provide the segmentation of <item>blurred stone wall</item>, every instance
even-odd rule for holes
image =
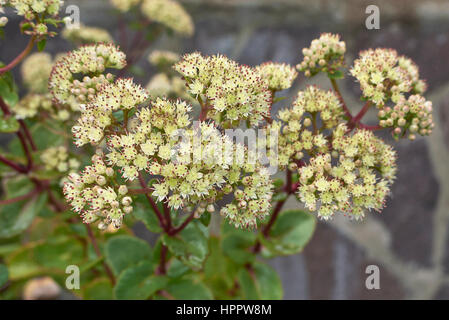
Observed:
[[[449,220],[449,0],[345,1],[313,0],[186,0],[182,1],[195,20],[196,32],[192,39],[163,38],[155,43],[152,48],[170,49],[180,52],[200,51],[207,54],[221,53],[246,64],[255,65],[268,60],[297,64],[302,58],[301,50],[322,32],[340,33],[347,44],[347,61],[350,65],[360,50],[372,47],[391,47],[412,58],[420,67],[422,78],[427,79],[429,90],[426,97],[434,102],[434,114],[437,126],[432,136],[412,142],[402,141],[394,144],[399,154],[399,173],[386,209],[381,214],[372,213],[362,222],[352,222],[340,216],[329,222],[319,222],[315,235],[303,253],[294,256],[277,258],[269,262],[280,272],[285,292],[285,299],[402,299],[406,298],[449,299],[449,239],[447,235]],[[82,23],[105,27],[118,38],[117,22],[111,18],[107,0],[66,1],[80,5]],[[342,85],[344,95],[354,113],[360,106],[357,96],[359,92],[353,78],[347,76]],[[380,30],[366,30],[365,25],[365,7],[370,4],[378,5],[381,15]],[[380,290],[367,290],[365,286],[365,268],[372,263],[380,267]],[[313,82],[324,88],[330,88],[327,79],[317,77],[308,82],[301,75],[299,84],[286,94],[290,97],[275,107],[287,105],[297,90]],[[0,57],[11,58],[23,45],[18,35],[13,38],[12,47],[0,47]],[[70,48],[63,40],[57,39],[48,43],[49,50],[56,52]],[[143,58],[140,63],[149,73],[139,81],[145,82],[153,71]],[[294,200],[286,205],[293,208],[299,206]],[[376,121],[372,113],[370,121]]]

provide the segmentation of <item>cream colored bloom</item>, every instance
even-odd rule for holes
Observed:
[[[81,47],[58,60],[53,69],[49,81],[49,89],[55,99],[60,103],[69,103],[75,100],[79,104],[83,104],[93,99],[99,88],[105,83],[113,80],[112,74],[103,75],[108,68],[121,69],[125,67],[126,63],[126,55],[115,46],[111,44],[95,44]],[[79,81],[80,76],[85,76]]]
[[[255,69],[242,65],[221,55],[217,55],[205,57],[198,53],[186,54],[181,61],[177,63],[174,67],[185,79],[188,86],[188,90],[192,96],[201,98],[206,105],[210,107],[208,116],[219,122],[229,126],[233,124],[237,124],[242,120],[247,120],[253,125],[257,124],[269,115],[272,96],[267,83]]]
[[[48,90],[48,81],[50,74],[52,70],[53,64],[52,58],[50,54],[42,52],[38,52],[32,54],[26,58],[23,62],[21,66],[21,73],[24,84],[28,87],[31,92],[36,93],[46,93]]]
[[[303,61],[297,65],[298,70],[304,72],[307,77],[313,76],[320,72],[326,72],[330,75],[332,75],[342,67],[344,63],[344,56],[346,49],[345,42],[341,41],[339,35],[327,33],[322,33],[319,39],[315,39],[311,42],[311,46],[308,48],[304,48],[302,52],[304,56]]]
[[[87,26],[80,24],[79,27],[73,28],[65,28],[62,32],[62,37],[67,40],[71,41],[78,44],[82,44],[105,43],[113,43],[113,39],[107,30],[100,28]]]
[[[273,91],[279,91],[287,89],[291,87],[293,82],[296,78],[298,74],[294,68],[290,65],[281,63],[267,62],[256,67],[256,70],[261,73],[262,78],[268,82],[269,89]]]
[[[151,21],[155,21],[159,23],[172,30],[180,35],[185,36],[192,36],[194,32],[194,25],[192,20],[189,14],[185,10],[182,5],[177,2],[173,0],[143,0],[141,8],[143,14]]]

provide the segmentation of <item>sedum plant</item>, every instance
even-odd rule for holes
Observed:
[[[0,203],[0,297],[5,298],[37,298],[59,293],[66,284],[66,267],[75,265],[80,271],[80,287],[71,290],[74,295],[87,299],[282,299],[282,286],[276,272],[261,259],[300,253],[312,236],[317,218],[327,220],[340,213],[358,221],[371,211],[380,211],[385,207],[396,172],[396,154],[393,147],[374,134],[381,130],[389,131],[396,140],[429,135],[433,128],[431,103],[422,96],[426,88],[415,63],[391,49],[364,50],[347,71],[345,57],[346,46],[338,35],[323,34],[303,50],[304,59],[296,67],[271,61],[253,67],[240,64],[222,55],[205,56],[198,52],[183,55],[163,50],[153,51],[147,59],[158,71],[145,87],[132,78],[146,71],[134,66],[153,39],[163,31],[183,36],[193,34],[193,22],[181,5],[172,0],[112,1],[124,33],[130,32],[125,23],[130,16],[140,22],[133,44],[119,47],[108,32],[82,25],[78,30],[65,29],[63,36],[80,47],[54,57],[44,52],[30,53],[35,46],[42,52],[47,38],[57,34],[48,27],[58,27],[63,21],[58,17],[61,1],[0,1],[23,17],[22,30],[30,39],[27,47],[10,63],[0,68],[0,132],[10,135],[11,139],[1,152],[2,199]],[[291,106],[283,102],[279,92],[293,87],[299,72],[310,78],[322,72],[330,78],[331,91],[311,85],[297,92]],[[363,105],[354,116],[343,100],[337,81],[345,76],[352,76],[358,82]],[[21,68],[22,82],[29,92],[20,98],[10,70],[23,61]],[[138,222],[158,238],[150,244],[135,236]],[[264,133],[247,144],[238,139],[244,128]],[[378,123],[372,126],[361,121],[370,109],[378,113]],[[283,209],[288,199],[292,200],[288,210]]]

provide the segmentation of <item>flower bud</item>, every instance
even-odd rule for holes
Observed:
[[[6,26],[7,22],[8,24],[8,18],[4,16],[0,18],[0,27],[2,27]]]
[[[127,196],[122,199],[122,204],[125,206],[129,206],[132,202],[132,201],[131,197]]]
[[[126,185],[120,185],[119,190],[118,188],[118,192],[120,195],[124,195],[128,193],[128,189]]]

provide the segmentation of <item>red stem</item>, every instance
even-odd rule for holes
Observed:
[[[13,198],[2,200],[0,201],[0,205],[6,205],[25,200],[41,192],[41,188],[37,187],[36,188],[24,195]]]
[[[192,212],[184,221],[179,227],[172,229],[168,232],[168,235],[172,236],[177,234],[180,232],[193,220],[194,216],[194,212]]]
[[[363,107],[355,117],[354,117],[352,121],[354,124],[358,124],[360,121],[362,119],[369,109],[371,105],[371,102],[369,101],[367,101]]]
[[[159,220],[160,225],[163,229],[167,231],[168,230],[167,227],[169,227],[165,225],[164,219],[159,209],[154,201],[148,193],[145,193],[145,195],[152,208],[156,214]],[[146,189],[146,184],[144,179],[140,173],[139,172],[139,176],[138,176],[140,184],[141,184],[142,188]]]
[[[23,51],[12,61],[9,64],[2,68],[0,68],[0,75],[12,69],[13,68],[25,58],[31,51],[34,45],[36,38],[35,36],[32,36],[29,41],[27,45]]]
[[[360,123],[358,124],[360,128],[372,131],[382,130],[384,128],[379,125],[366,125],[362,123]]]
[[[160,254],[160,263],[158,269],[158,274],[166,274],[166,260],[168,248],[164,245],[162,243]]]
[[[37,148],[35,143],[28,128],[23,120],[18,120],[19,123],[21,127],[24,132],[26,137],[28,140],[33,151],[37,151]]]
[[[346,115],[349,119],[349,121],[352,121],[352,117],[353,118],[344,100],[335,79],[330,79],[332,86],[338,97],[341,103],[343,108]]]
[[[8,159],[1,155],[0,156],[0,161],[7,165],[16,171],[24,174],[28,172],[28,170],[27,169],[22,167],[21,165],[14,162]]]

